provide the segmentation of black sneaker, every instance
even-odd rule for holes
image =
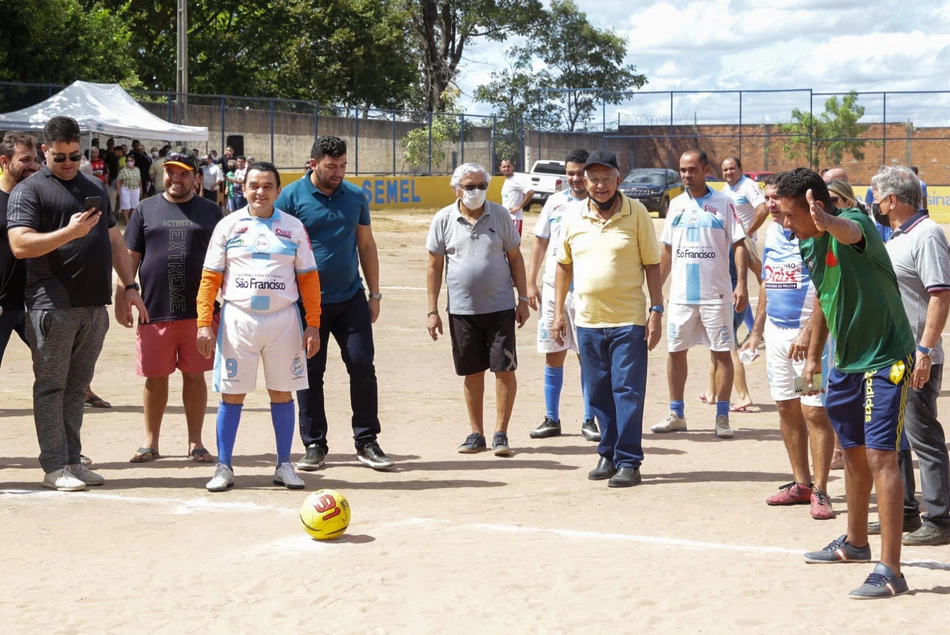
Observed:
[[[326,453],[322,448],[315,444],[307,446],[305,456],[296,463],[297,469],[304,471],[315,471],[325,466]]]
[[[589,419],[584,421],[581,428],[581,432],[585,439],[592,442],[600,442],[601,438],[601,434],[598,428],[598,426],[594,419]]]
[[[384,453],[376,442],[372,442],[363,446],[357,450],[357,459],[361,462],[377,470],[381,470],[389,468],[396,463]]]
[[[911,516],[903,516],[902,533],[911,533],[921,528],[922,522],[920,515],[919,514]],[[881,530],[879,521],[870,521],[868,524],[868,535],[880,535]]]
[[[471,433],[466,439],[458,448],[458,453],[476,453],[487,449],[487,445],[485,437],[481,434],[477,433]]]
[[[500,432],[494,434],[492,449],[496,456],[511,456],[513,452],[509,445],[507,434]]]
[[[543,423],[529,433],[530,438],[547,438],[560,435],[561,433],[561,424],[559,422],[545,416]]]

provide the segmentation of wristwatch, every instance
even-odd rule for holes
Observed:
[[[662,304],[657,304],[659,305],[652,306],[649,308],[649,312],[654,312],[658,313],[662,315],[664,312],[664,308]]]
[[[369,296],[370,299],[374,299],[380,301],[382,300],[383,296],[381,293],[375,293],[377,294],[370,293]]]
[[[919,345],[917,347],[917,351],[931,358],[932,359],[936,356],[937,352],[937,348],[929,348]]]
[[[134,289],[134,290],[139,291],[140,291],[140,286],[135,282],[132,283],[124,286],[126,291]]]

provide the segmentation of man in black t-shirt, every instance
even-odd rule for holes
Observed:
[[[201,356],[197,351],[196,301],[206,252],[215,226],[222,217],[221,209],[212,202],[194,193],[198,157],[185,147],[177,147],[167,153],[162,167],[165,192],[141,202],[133,212],[124,235],[133,269],[138,273],[150,322],[137,325],[137,374],[146,378],[144,393],[145,442],[132,457],[131,462],[147,462],[159,456],[159,435],[168,395],[168,379],[178,367],[183,377],[182,396],[188,431],[189,457],[198,462],[215,462],[214,458],[203,446],[201,435],[207,402],[206,372],[213,368],[213,360]]]
[[[26,260],[26,336],[32,352],[34,376],[34,418],[40,449],[40,461],[45,473],[43,486],[62,491],[75,491],[102,484],[104,479],[81,464],[81,430],[85,397],[107,331],[113,267],[127,291],[116,307],[117,318],[124,323],[134,304],[144,322],[149,318],[136,286],[128,254],[112,213],[103,183],[80,172],[80,128],[73,118],[59,116],[51,118],[44,128],[46,165],[14,188],[7,209],[9,243],[15,257]]]
[[[10,248],[7,233],[7,211],[9,196],[15,186],[40,169],[34,138],[30,134],[19,132],[8,132],[0,143],[0,229],[0,365],[10,337],[14,331],[26,344],[25,326],[24,291],[26,280],[25,262],[15,258]]]

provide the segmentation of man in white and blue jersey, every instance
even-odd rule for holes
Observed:
[[[569,291],[565,303],[567,327],[563,343],[557,343],[552,326],[554,315],[554,283],[559,249],[563,242],[562,230],[569,215],[580,214],[583,208],[577,204],[587,201],[588,192],[584,176],[584,167],[589,154],[585,149],[575,149],[567,157],[565,163],[566,176],[569,187],[548,197],[535,226],[535,240],[528,268],[527,293],[530,308],[540,311],[538,320],[537,351],[545,355],[544,383],[545,415],[544,421],[530,433],[531,438],[548,438],[561,434],[559,406],[562,387],[564,362],[569,349],[578,354],[574,323],[574,305],[573,290]],[[590,408],[588,399],[582,383],[584,416],[581,433],[589,441],[600,442],[600,433]],[[544,288],[539,291],[536,282],[543,258],[545,263],[542,279]]]
[[[799,242],[792,232],[783,228],[776,187],[777,176],[770,176],[766,181],[765,198],[767,208],[774,221],[767,231],[764,243],[762,280],[754,328],[742,350],[758,349],[764,331],[767,344],[767,370],[771,396],[775,400],[780,420],[780,428],[792,468],[793,481],[781,487],[779,492],[765,499],[768,505],[810,504],[811,517],[821,520],[834,518],[834,513],[827,492],[827,483],[834,446],[834,433],[822,402],[821,394],[799,396],[794,389],[794,378],[802,375],[811,332],[810,322],[815,300],[816,292],[799,250]],[[814,482],[809,469],[809,441],[811,441],[811,457],[814,468]]]
[[[687,351],[695,344],[704,344],[709,348],[716,364],[716,437],[733,438],[728,417],[734,370],[731,354],[735,347],[732,313],[744,311],[748,301],[746,235],[735,213],[735,206],[731,198],[708,187],[705,180],[708,158],[702,150],[689,150],[680,157],[680,172],[686,191],[671,202],[662,236],[661,276],[664,281],[672,274],[668,315],[668,377],[671,413],[662,421],[650,429],[654,432],[686,431],[684,396],[688,368]],[[729,253],[733,253],[738,273],[738,280],[734,291],[729,268]]]

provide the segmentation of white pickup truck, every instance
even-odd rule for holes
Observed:
[[[543,206],[549,196],[567,187],[567,180],[565,174],[565,161],[541,160],[534,163],[530,172],[515,174],[529,184],[534,193],[531,203],[523,209],[529,212],[531,205],[537,204]]]

